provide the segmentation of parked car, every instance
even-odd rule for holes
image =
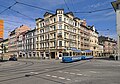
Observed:
[[[9,59],[9,61],[17,61],[17,58],[15,56],[11,56]]]
[[[3,60],[3,56],[0,56],[0,62],[4,61]]]
[[[114,55],[110,55],[109,58],[111,60],[115,60],[115,56]]]

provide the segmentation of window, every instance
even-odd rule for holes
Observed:
[[[64,38],[66,38],[66,33],[64,33]]]
[[[75,22],[75,26],[77,26],[77,22]]]
[[[66,18],[64,18],[65,23],[66,22]]]
[[[62,31],[59,31],[58,36],[58,37],[62,38]]]
[[[47,39],[49,39],[49,33],[47,36]]]
[[[59,41],[59,45],[61,48],[62,44],[62,41]]]
[[[56,18],[54,18],[54,22],[56,22]]]
[[[110,43],[107,44],[110,46]]]
[[[56,38],[56,33],[54,33],[54,38]]]
[[[66,25],[64,25],[64,29],[66,30]]]
[[[36,24],[39,29],[39,24],[38,23]]]
[[[64,41],[64,46],[66,46],[66,41]]]
[[[54,29],[55,31],[56,27],[54,24]]]
[[[40,27],[42,27],[42,24],[40,24]]]
[[[57,28],[62,29],[62,25],[58,25],[60,26]]]
[[[59,16],[59,22],[63,21],[62,20],[62,16]]]
[[[54,47],[56,47],[56,42],[54,40]]]

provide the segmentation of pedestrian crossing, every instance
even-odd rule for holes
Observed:
[[[99,72],[94,70],[86,70],[88,71],[80,70],[76,70],[72,69],[74,70],[61,70],[57,71],[44,74],[44,76],[50,79],[51,79],[64,82],[75,82],[80,81],[78,82],[86,80],[87,78],[91,78],[91,76],[98,74],[99,74]]]

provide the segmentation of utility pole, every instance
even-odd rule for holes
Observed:
[[[118,25],[120,25],[120,0],[115,0],[117,1],[111,2],[111,3],[116,13],[116,22],[117,26],[116,27],[117,31],[117,35],[118,39],[117,38],[118,50],[118,60],[120,60],[120,30],[119,32],[120,28]]]

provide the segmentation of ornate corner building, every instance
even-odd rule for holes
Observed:
[[[37,33],[36,40],[36,51],[38,56],[48,58],[46,57],[55,58],[59,57],[60,58],[65,55],[68,54],[71,56],[75,55],[74,54],[71,50],[71,48],[75,48],[81,50],[91,50],[93,55],[96,56],[97,56],[98,48],[98,33],[94,26],[87,26],[86,20],[82,20],[77,17],[76,18],[72,12],[64,13],[64,9],[57,9],[55,14],[54,14],[47,12],[44,14],[44,18],[43,19],[41,18],[36,19],[36,35]]]

